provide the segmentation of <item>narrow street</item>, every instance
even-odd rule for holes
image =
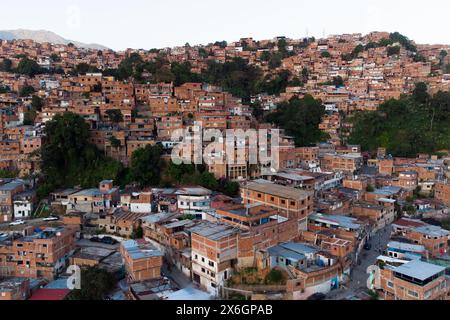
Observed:
[[[173,265],[169,272],[169,270],[166,264],[164,264],[162,268],[162,274],[171,280],[177,285],[179,289],[185,289],[183,288],[193,287],[194,285],[190,279],[177,268]]]
[[[361,252],[360,261],[362,263],[357,265],[352,269],[350,282],[346,284],[345,288],[344,288],[330,292],[327,296],[327,300],[342,300],[367,290],[367,283],[368,275],[366,272],[368,267],[376,263],[377,259],[386,248],[391,236],[392,227],[388,226],[375,234],[369,242],[372,246],[371,250],[364,250]]]

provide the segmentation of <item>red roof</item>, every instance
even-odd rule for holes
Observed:
[[[418,221],[407,220],[402,218],[402,219],[399,220],[393,223],[396,225],[400,225],[399,226],[415,228],[416,227],[425,226],[428,224],[422,221],[416,220]]]
[[[68,289],[38,289],[32,296],[29,300],[42,301],[59,301],[64,300],[64,298],[72,291]]]

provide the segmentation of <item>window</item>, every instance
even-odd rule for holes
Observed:
[[[410,290],[407,291],[407,292],[409,296],[413,297],[418,298],[418,296],[419,296],[417,292]]]
[[[387,283],[387,287],[392,288],[394,287],[394,285],[392,281],[388,281]]]
[[[205,258],[202,257],[201,261],[202,259],[202,262],[205,262]]]
[[[209,266],[214,267],[214,265],[215,265],[213,261],[209,261]]]

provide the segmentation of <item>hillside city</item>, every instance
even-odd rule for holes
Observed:
[[[0,40],[0,300],[431,300],[450,300],[450,45],[422,45],[397,32],[373,32],[369,34],[342,34],[321,38],[292,39],[285,37],[258,41],[247,37],[231,43],[220,41],[211,44],[147,50],[129,49],[121,52],[83,48],[70,44],[39,43],[32,40]],[[172,138],[181,128],[191,133],[200,122],[202,130],[268,130],[269,136],[281,131],[278,168],[272,171],[270,162],[251,163],[248,151],[243,162],[173,163],[171,154],[180,141]],[[206,148],[211,141],[202,141],[200,151],[226,160],[226,153]],[[72,265],[80,267],[80,287],[71,287]]]

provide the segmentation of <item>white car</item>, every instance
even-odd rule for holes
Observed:
[[[15,226],[24,225],[26,222],[22,220],[18,220],[16,221],[12,222],[8,225],[12,226]]]
[[[59,217],[54,216],[51,216],[49,217],[42,220],[47,222],[50,221],[58,221],[59,219]]]

